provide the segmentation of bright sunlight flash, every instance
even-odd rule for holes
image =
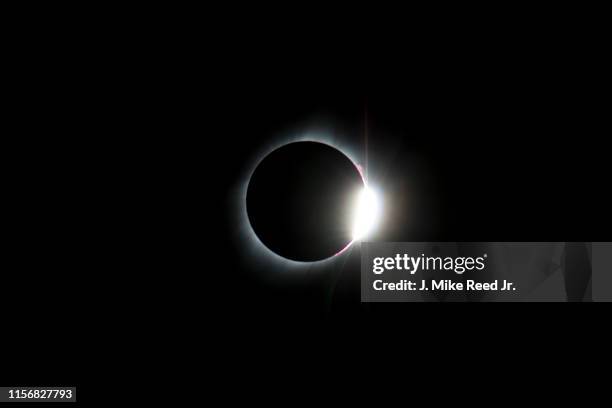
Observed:
[[[355,241],[365,238],[373,229],[375,227],[378,220],[380,209],[380,204],[377,196],[371,189],[366,186],[359,192],[356,203],[353,222],[353,240]]]

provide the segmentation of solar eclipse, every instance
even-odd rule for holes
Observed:
[[[379,210],[379,203],[375,193],[368,185],[360,168],[344,153],[328,144],[312,141],[300,141],[281,146],[268,154],[259,162],[249,180],[246,196],[246,212],[253,231],[262,244],[277,255],[289,260],[301,262],[314,262],[330,258],[343,252],[357,240],[365,238],[375,225]]]

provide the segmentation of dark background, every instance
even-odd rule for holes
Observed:
[[[286,279],[283,269],[245,256],[236,234],[234,191],[243,180],[245,166],[276,134],[318,121],[334,124],[360,147],[367,128],[371,148],[394,150],[385,160],[386,185],[402,199],[409,190],[401,188],[418,171],[420,204],[416,223],[404,218],[385,229],[381,240],[516,241],[609,241],[609,199],[606,193],[608,151],[597,119],[603,112],[598,84],[582,66],[585,57],[567,58],[567,46],[552,52],[548,44],[533,50],[486,46],[487,53],[443,44],[414,46],[415,40],[393,45],[383,39],[366,45],[349,34],[337,42],[307,40],[267,47],[268,39],[243,36],[237,42],[217,42],[194,56],[193,47],[170,46],[170,61],[181,69],[159,69],[159,42],[149,56],[138,47],[129,47],[117,65],[95,55],[69,71],[57,66],[74,86],[56,80],[52,69],[26,71],[28,88],[11,105],[22,112],[5,149],[7,214],[11,227],[5,248],[6,265],[0,305],[5,315],[3,369],[7,384],[66,384],[79,386],[79,398],[98,399],[91,391],[116,382],[142,381],[145,377],[198,379],[205,374],[209,353],[227,361],[214,375],[234,379],[241,368],[248,378],[260,377],[273,356],[297,364],[313,355],[329,358],[319,369],[325,379],[333,380],[334,366],[358,370],[364,349],[377,342],[376,333],[399,327],[402,338],[379,348],[411,342],[412,352],[432,340],[435,346],[461,337],[480,345],[482,334],[520,344],[527,338],[533,350],[546,349],[541,339],[524,329],[553,329],[555,345],[585,330],[584,309],[552,309],[550,305],[418,305],[361,305],[358,287],[358,250],[349,255],[346,265]],[[65,62],[63,54],[37,37],[35,43],[52,51],[42,60]],[[311,328],[310,318],[333,322],[329,332]],[[566,352],[551,359],[561,366],[570,358]],[[179,364],[194,364],[200,371],[195,376]],[[361,323],[364,318],[381,319],[384,324]],[[90,65],[103,69],[104,75],[89,73]],[[513,346],[502,352],[518,353]]]

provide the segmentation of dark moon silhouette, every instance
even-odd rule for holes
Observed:
[[[277,254],[285,258],[298,261],[315,261],[328,258],[342,251],[352,240],[352,214],[358,192],[363,188],[364,183],[359,171],[350,159],[340,151],[326,144],[315,142],[294,142],[276,149],[263,159],[255,170],[249,182],[247,194],[247,212],[250,223],[257,236],[265,246]]]

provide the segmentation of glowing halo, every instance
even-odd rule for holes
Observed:
[[[341,250],[335,254],[325,259],[312,261],[300,261],[288,259],[276,253],[263,244],[253,229],[247,213],[246,200],[249,182],[256,169],[263,159],[276,149],[295,142],[313,142],[325,144],[337,150],[346,156],[353,164],[360,174],[364,184],[363,191],[367,191],[367,197],[372,197],[373,193],[368,186],[364,169],[355,159],[355,155],[350,145],[342,142],[340,137],[331,135],[327,132],[314,130],[295,134],[292,138],[285,138],[279,142],[269,144],[260,150],[253,161],[246,166],[243,178],[236,192],[238,199],[232,207],[238,211],[239,223],[239,230],[238,237],[241,248],[248,256],[257,258],[264,263],[279,265],[291,269],[312,271],[341,257],[337,255],[350,252],[353,243],[357,242],[364,238],[366,233],[375,225],[375,219],[363,220],[364,216],[371,217],[378,216],[380,207],[378,198],[373,201],[368,198],[365,202],[361,199],[357,200],[356,207],[351,214],[356,224],[353,234],[353,239]],[[374,208],[370,203],[376,202]],[[375,208],[375,212],[369,211]],[[358,193],[359,198],[362,193]]]

